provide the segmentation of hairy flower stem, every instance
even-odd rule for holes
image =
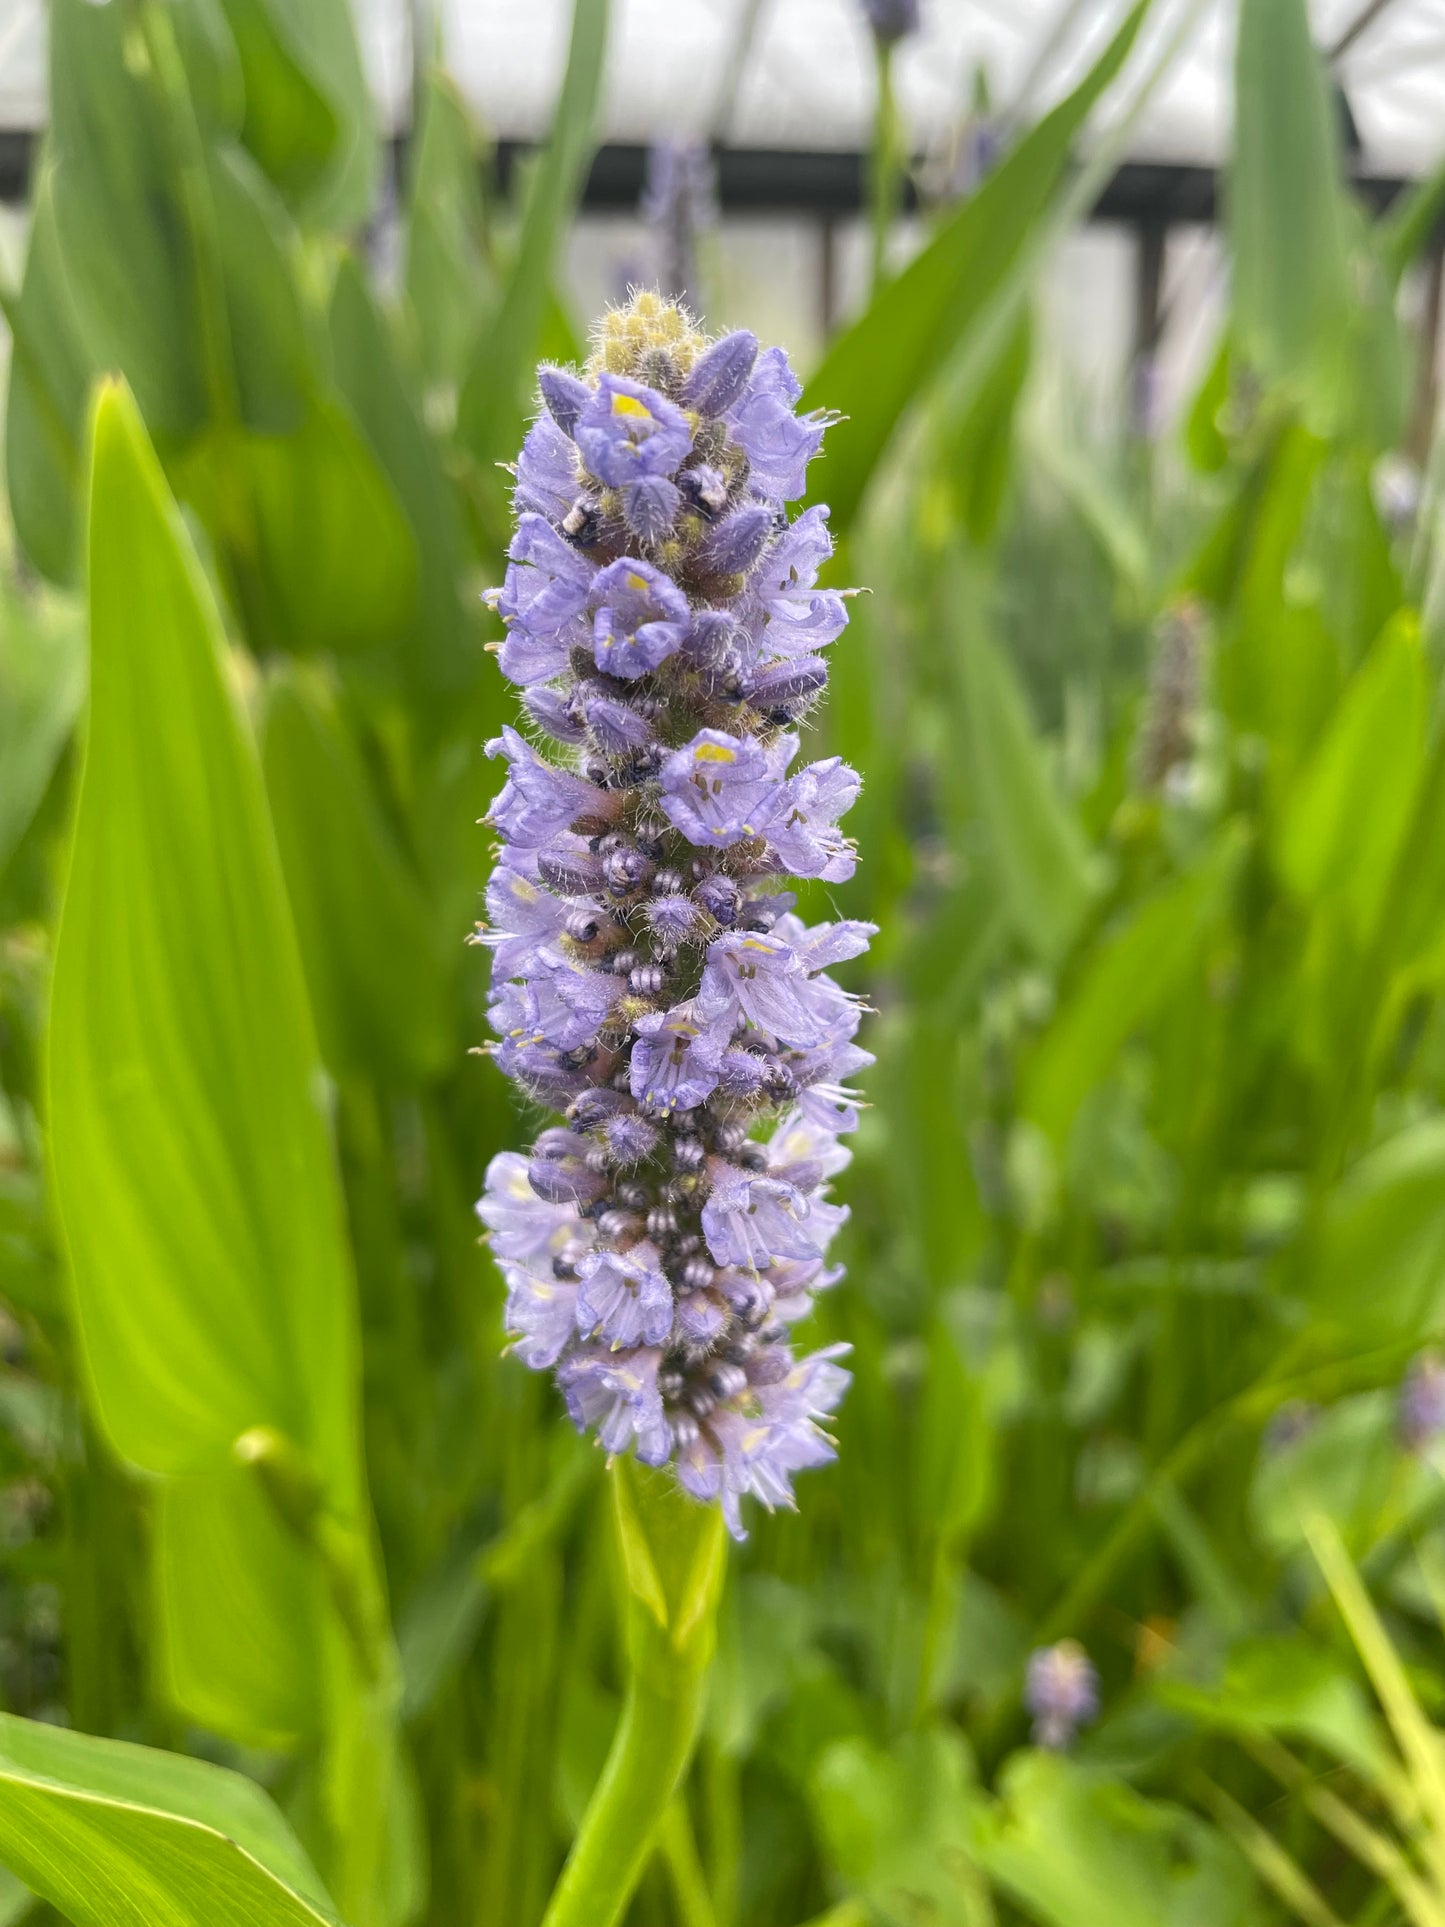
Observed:
[[[666,1475],[649,1471],[632,1460],[620,1458],[611,1469],[615,1521],[628,1589],[627,1626],[628,1685],[623,1711],[609,1756],[546,1914],[543,1927],[616,1927],[657,1842],[660,1824],[687,1771],[696,1741],[715,1642],[717,1608],[725,1565],[725,1533],[720,1511],[691,1504]]]
[[[903,174],[901,135],[892,71],[893,44],[876,40],[877,97],[871,182],[872,196],[872,287],[875,294],[888,278],[888,248],[899,209]]]

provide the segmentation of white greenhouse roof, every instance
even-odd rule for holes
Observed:
[[[722,79],[751,0],[615,0],[601,135],[615,141],[644,142],[658,135],[717,135],[738,146],[837,149],[866,147],[871,110],[871,54],[858,0],[764,0],[728,124],[717,126]],[[1075,80],[1123,14],[1123,0],[922,0],[924,30],[898,50],[898,89],[915,141],[936,140],[958,121],[982,68],[994,106],[1036,112]],[[390,126],[405,125],[412,17],[435,22],[447,64],[488,130],[501,138],[533,138],[546,127],[564,61],[571,0],[355,0],[375,89]],[[1360,29],[1336,64],[1362,139],[1364,168],[1375,173],[1421,173],[1445,152],[1445,0],[1310,0],[1316,40],[1328,50],[1359,25]],[[1227,147],[1233,0],[1158,0],[1132,70],[1139,75],[1176,32],[1183,30],[1184,48],[1129,135],[1132,157],[1216,163]],[[0,0],[0,128],[37,128],[44,114],[44,0]]]

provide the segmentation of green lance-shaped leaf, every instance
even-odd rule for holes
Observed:
[[[1244,359],[1269,381],[1278,382],[1316,428],[1329,429],[1344,399],[1345,349],[1350,320],[1348,240],[1341,184],[1338,128],[1324,65],[1313,44],[1304,0],[1241,0],[1235,62],[1235,148],[1229,191],[1229,234],[1233,259],[1233,338]]]
[[[1219,907],[1242,852],[1238,839],[1226,835],[1217,850],[1194,872],[1167,884],[1143,901],[1125,923],[1093,949],[1077,981],[1073,984],[1023,1076],[1021,1111],[1061,1145],[1085,1097],[1111,1070],[1124,1043],[1164,1007],[1197,959],[1200,941]]]
[[[207,1763],[0,1715],[0,1859],[77,1927],[321,1927],[338,1921],[330,1899],[292,1832],[264,1791],[240,1775]]]
[[[56,1204],[70,1259],[75,1315],[88,1384],[101,1422],[124,1457],[153,1473],[214,1481],[213,1504],[226,1508],[237,1436],[262,1425],[295,1443],[337,1518],[355,1523],[365,1516],[354,1407],[357,1348],[352,1278],[309,1010],[256,760],[228,686],[217,614],[128,392],[109,384],[96,407],[90,517],[91,708],[71,867],[57,942],[51,1023],[50,1116]],[[235,1695],[212,1705],[232,1662],[212,1654],[224,1616],[187,1626],[189,1666],[176,1648],[166,1658],[184,1704],[205,1693],[212,1722],[241,1737],[295,1738],[322,1720],[315,1626],[296,1610],[312,1588],[305,1546],[271,1529],[258,1540],[239,1511],[211,1522],[253,1574],[274,1679],[263,1708]]]
[[[716,1637],[716,1616],[724,1569],[726,1541],[720,1508],[691,1501],[670,1476],[623,1457],[613,1465],[611,1482],[620,1556],[627,1589],[628,1691],[609,1756],[546,1914],[544,1927],[614,1927],[624,1912],[653,1847],[658,1825],[685,1774],[695,1744]]]
[[[1042,743],[1029,718],[1025,696],[1008,661],[981,630],[965,638],[960,647],[958,669],[973,782],[990,843],[992,866],[1014,934],[1046,961],[1057,962],[1072,941],[1097,891],[1099,864],[1075,815],[1056,790]]]
[[[516,257],[496,318],[477,341],[458,407],[458,437],[477,464],[484,494],[501,508],[500,485],[493,464],[513,458],[520,439],[537,340],[547,314],[558,248],[584,180],[607,45],[609,0],[575,0],[568,63],[553,122],[554,132],[531,183]]]
[[[418,1080],[438,1068],[448,1049],[450,985],[442,955],[437,919],[373,795],[371,780],[323,675],[300,666],[274,676],[266,698],[263,762],[281,856],[326,1060],[338,1072],[377,1070],[384,1076]]]
[[[1257,1893],[1246,1866],[1226,1839],[1192,1813],[1141,1797],[1116,1778],[1042,1751],[1016,1754],[1003,1774],[1001,1802],[975,1827],[973,1850],[992,1880],[1045,1927],[1190,1927],[1207,1920],[1211,1927],[1249,1927],[1260,1918]]]
[[[1313,1303],[1355,1347],[1408,1342],[1438,1328],[1445,1301],[1445,1122],[1430,1118],[1399,1131],[1355,1165],[1329,1198],[1303,1280]]]
[[[21,597],[0,582],[0,875],[4,870],[40,803],[83,700],[85,681],[83,632],[78,609],[58,598]]]
[[[831,507],[835,530],[846,530],[893,435],[912,400],[940,372],[961,341],[989,316],[993,299],[1009,284],[1064,181],[1073,144],[1094,104],[1119,73],[1133,45],[1148,3],[1140,0],[1079,87],[1033,128],[977,192],[952,215],[914,261],[885,287],[860,318],[834,341],[809,383],[802,406],[825,406],[846,416],[846,426],[833,438],[816,482]]]
[[[39,170],[24,275],[18,295],[0,294],[0,302],[11,336],[10,373],[5,409],[5,466],[10,505],[18,538],[35,568],[55,582],[67,582],[74,576],[79,544],[77,505],[86,401],[92,372],[64,275],[55,223],[51,166],[47,163]]]
[[[465,373],[476,336],[496,298],[496,275],[488,257],[486,209],[482,194],[478,140],[463,99],[447,76],[434,70],[426,76],[419,131],[409,183],[405,241],[404,287],[416,332],[422,370],[429,383],[457,385]]]
[[[240,131],[244,143],[271,180],[291,198],[303,197],[313,188],[335,156],[341,133],[339,114],[319,80],[288,42],[283,23],[265,0],[221,0],[233,36],[244,84],[245,109]]]
[[[1423,767],[1428,696],[1424,660],[1414,615],[1403,611],[1380,635],[1366,661],[1345,690],[1323,734],[1285,798],[1275,840],[1275,858],[1289,889],[1310,905],[1326,897],[1339,901],[1360,939],[1368,939],[1375,929],[1400,845],[1407,830]]]

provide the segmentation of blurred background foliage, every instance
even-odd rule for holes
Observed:
[[[826,346],[806,394],[845,416],[816,471],[856,601],[822,732],[866,777],[853,825],[866,860],[837,907],[881,926],[868,976],[871,1105],[845,1185],[849,1276],[818,1322],[855,1351],[837,1463],[733,1559],[705,1741],[631,1914],[636,1927],[918,1927],[1445,1923],[1445,1392],[1427,1348],[1445,1335],[1445,588],[1440,475],[1399,283],[1436,232],[1439,181],[1369,219],[1345,188],[1334,102],[1300,0],[1241,0],[1229,201],[1230,300],[1217,354],[1178,435],[1102,434],[1060,395],[1029,319],[1038,270],[1095,190],[1164,54],[1131,61],[1144,0],[1078,90],[1003,148],[973,192],[930,209],[919,249]],[[524,1135],[503,1081],[467,1051],[484,1037],[485,972],[464,945],[488,865],[484,742],[512,712],[479,593],[502,569],[508,481],[539,359],[582,353],[557,266],[591,150],[607,0],[579,0],[553,134],[509,198],[447,77],[430,74],[402,191],[400,261],[365,246],[386,167],[345,0],[51,0],[51,102],[22,279],[0,295],[10,334],[0,615],[0,1707],[233,1765],[272,1790],[354,1926],[536,1920],[604,1753],[618,1705],[618,1608],[595,1455],[571,1435],[551,1387],[501,1356],[500,1292],[471,1215],[486,1160]],[[1065,1636],[1085,1643],[1100,1672],[1102,1713],[1067,1752],[1032,1747],[1023,1694],[1028,1654]],[[1101,99],[1117,111],[1077,172],[1070,158]],[[73,1756],[35,1744],[31,1770],[64,1780]],[[11,1881],[0,1921],[46,1918]]]

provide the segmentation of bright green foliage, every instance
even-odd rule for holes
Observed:
[[[207,1927],[312,1927],[337,1920],[329,1898],[290,1829],[270,1801],[250,1780],[208,1764],[0,1716],[0,1850],[33,1890],[82,1927]]]
[[[1329,83],[1300,0],[1240,0],[1230,308],[1196,396],[1159,445],[1108,431],[1059,368],[1036,273],[1090,182],[1073,167],[1156,40],[1143,9],[1109,8],[1086,77],[1032,128],[1017,127],[978,193],[928,213],[924,245],[821,353],[808,401],[841,414],[817,474],[844,543],[831,580],[870,586],[836,646],[826,732],[862,774],[859,877],[803,909],[873,919],[864,1113],[845,1196],[848,1284],[823,1298],[813,1339],[852,1345],[838,1456],[722,1565],[717,1517],[578,1442],[547,1386],[503,1355],[502,1287],[472,1215],[485,1163],[529,1134],[485,1062],[487,956],[471,949],[498,773],[479,750],[515,708],[488,652],[508,485],[537,360],[576,339],[556,292],[602,79],[608,8],[580,0],[553,139],[504,197],[451,83],[432,75],[407,171],[401,285],[384,286],[354,245],[381,159],[343,0],[55,0],[51,131],[10,326],[6,480],[16,549],[0,540],[0,1705],[0,1813],[0,1922],[536,1927],[921,1927],[1445,1927],[1445,1522],[1438,1442],[1409,1449],[1398,1391],[1412,1356],[1445,1341],[1445,745],[1441,730],[1442,536],[1435,490],[1413,512],[1379,457],[1424,457],[1415,331],[1394,290],[1434,232],[1444,174],[1379,220],[1342,186]],[[1033,1748],[1023,1686],[1030,1652],[1071,1636],[1099,1667],[1101,1712],[1062,1756]]]

